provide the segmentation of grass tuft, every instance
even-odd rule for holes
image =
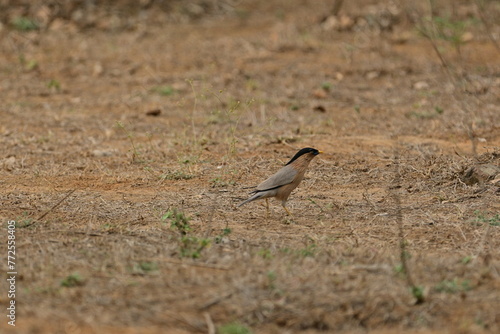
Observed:
[[[496,214],[491,216],[487,216],[485,213],[478,211],[473,212],[475,213],[476,217],[475,222],[480,223],[486,223],[492,226],[500,226],[500,214]]]
[[[34,20],[30,18],[26,17],[17,17],[12,20],[12,25],[16,30],[25,32],[28,31],[38,30],[40,28],[39,27],[38,23]]]
[[[74,273],[69,275],[62,280],[60,284],[63,287],[75,287],[84,285],[85,281],[83,277],[79,276],[81,275],[77,273]]]
[[[219,327],[217,331],[217,334],[250,334],[252,333],[250,329],[244,325],[237,322],[231,322],[233,323],[226,324]]]
[[[170,86],[166,85],[167,86],[161,86],[155,87],[154,86],[153,91],[163,96],[170,96],[174,94],[175,92],[174,88]]]

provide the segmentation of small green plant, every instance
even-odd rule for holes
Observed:
[[[27,17],[17,17],[12,20],[12,25],[16,30],[23,31],[30,31],[39,29],[39,26],[36,21]]]
[[[141,269],[147,272],[149,271],[153,271],[158,269],[158,265],[154,262],[142,261],[144,262],[140,262],[139,265],[140,269]]]
[[[421,286],[412,286],[411,289],[412,296],[418,301],[420,301],[420,302],[424,300],[424,288]]]
[[[267,260],[272,259],[272,254],[270,249],[260,249],[257,253],[258,255],[262,257],[262,258]],[[284,251],[283,249],[282,251],[286,253],[285,249]]]
[[[233,180],[229,180],[227,181],[220,177],[215,177],[217,178],[213,178],[210,182],[213,188],[221,188],[226,187],[230,185],[232,185],[236,182]]]
[[[332,87],[332,84],[329,82],[324,82],[321,84],[321,88],[326,91],[330,91]]]
[[[419,119],[434,119],[443,114],[444,110],[443,109],[439,107],[435,107],[434,110],[428,111],[425,110],[421,111],[412,111],[408,113],[407,112],[407,116],[411,118],[412,117]]]
[[[166,173],[161,175],[160,178],[162,180],[187,180],[191,179],[195,177],[194,175],[185,173],[181,171],[170,171]]]
[[[52,294],[57,293],[58,289],[59,288],[51,287],[38,287],[34,289],[35,292],[43,294]]]
[[[464,280],[460,282],[459,282],[457,278],[452,279],[454,280],[444,280],[437,284],[434,288],[437,292],[454,293],[471,290],[470,281],[468,280]]]
[[[468,256],[464,257],[461,261],[461,263],[465,265],[470,263],[473,259],[473,257],[471,256]]]
[[[34,219],[30,217],[29,216],[27,212],[23,212],[22,217],[18,217],[15,221],[17,222],[15,224],[16,228],[21,228],[28,227],[33,224]]]
[[[37,138],[36,142],[40,144],[42,144],[50,142],[51,137],[52,139],[53,134],[54,133],[50,132],[46,135],[43,135]]]
[[[174,91],[173,87],[167,85],[165,86],[159,86],[154,88],[153,91],[163,96],[169,96],[174,94],[175,93],[175,89]]]
[[[307,245],[306,244],[305,248],[295,249],[287,248],[289,247],[282,248],[279,250],[281,253],[303,257],[311,257],[315,256],[318,252],[318,249],[316,243],[312,243]],[[266,251],[262,251],[264,255]]]
[[[252,333],[250,329],[244,325],[237,322],[233,322],[220,326],[217,331],[217,334],[250,334]]]
[[[47,84],[47,86],[49,89],[53,89],[57,91],[60,91],[61,89],[61,85],[59,81],[55,79],[51,79]]]
[[[267,274],[268,284],[268,288],[271,290],[276,290],[276,284],[277,276],[275,272],[271,270]]]
[[[36,60],[32,60],[34,59],[27,61],[23,53],[19,57],[20,64],[24,66],[26,70],[30,71],[35,69],[38,68],[38,63]]]
[[[181,257],[187,257],[195,259],[200,258],[202,252],[206,247],[210,245],[210,241],[209,239],[194,237],[196,236],[182,236],[181,241],[180,253]]]
[[[487,329],[486,324],[484,320],[478,317],[475,317],[474,319],[474,323],[478,326],[482,328],[483,330]]]
[[[26,69],[30,71],[38,68],[38,62],[35,60],[30,60],[26,65]]]
[[[436,113],[440,115],[444,113],[444,109],[438,106],[437,105],[434,109]]]
[[[141,154],[135,144],[132,133],[128,131],[124,125],[119,121],[116,122],[117,127],[123,130],[127,136],[131,144],[132,148],[132,162],[144,162],[143,160],[139,160]]]
[[[107,231],[111,231],[114,227],[113,225],[109,223],[106,223],[102,225],[101,228],[102,230]]]
[[[78,273],[74,273],[70,275],[69,275],[61,281],[60,285],[63,287],[72,287],[81,286],[84,284],[84,280]]]
[[[404,268],[402,264],[399,264],[394,267],[394,271],[396,274],[400,274],[404,275]]]
[[[305,257],[313,257],[316,253],[317,255],[317,248],[316,244],[313,243],[308,245],[304,248],[299,250],[298,252],[300,256]]]
[[[259,86],[258,82],[254,79],[248,79],[246,82],[246,84],[247,90],[252,91],[256,91],[259,87]]]
[[[223,230],[222,228],[221,234],[218,235],[214,237],[214,242],[217,244],[219,244],[222,240],[225,237],[229,236],[231,232],[231,229],[227,227],[226,226]]]
[[[161,217],[161,220],[165,222],[170,223],[170,228],[176,230],[183,236],[187,234],[191,229],[189,223],[189,219],[183,212],[179,212],[176,208],[170,209]]]
[[[420,34],[432,41],[437,40],[441,40],[451,44],[455,49],[458,55],[461,56],[461,46],[467,42],[467,38],[464,38],[468,27],[480,21],[475,18],[464,20],[458,20],[448,16],[431,16],[423,19],[417,28]],[[434,44],[433,46],[436,52],[440,52]],[[431,8],[431,13],[435,9]],[[442,59],[442,54],[438,56]],[[433,7],[432,2],[431,3],[431,7]]]
[[[156,262],[144,261],[142,261],[138,263],[135,263],[132,269],[132,272],[138,274],[144,274],[150,272],[152,272],[158,270],[158,266]]]
[[[293,250],[287,247],[279,249],[280,252],[284,254],[292,254],[293,252]]]
[[[223,118],[222,116],[223,114],[220,109],[216,109],[211,112],[208,119],[208,124],[218,124],[222,123]]]
[[[226,153],[224,154],[222,163],[217,176],[211,180],[212,187],[226,187],[231,184],[235,184],[234,177],[238,172],[229,169],[228,167],[232,165],[231,163],[237,153],[236,146],[238,142],[238,133],[239,123],[242,116],[241,108],[249,109],[254,100],[250,99],[242,103],[241,101],[233,97],[224,98],[223,89],[218,92],[219,93],[211,92],[209,96],[213,96],[220,102],[220,106],[210,117],[209,122],[213,124],[216,123],[222,123],[227,124],[228,129],[223,131],[228,135],[222,137],[227,145]]]
[[[436,31],[436,37],[445,41],[449,42],[456,50],[459,55],[461,52],[461,47],[464,43],[463,37],[467,27],[468,27],[469,23],[468,21],[455,20],[449,17],[441,17],[437,16],[433,18],[434,24]]]
[[[405,249],[405,250],[401,252],[401,256],[404,256],[405,259],[411,259],[411,253],[409,251]]]
[[[210,245],[210,239],[202,238],[197,237],[189,234],[191,230],[189,223],[190,218],[183,213],[174,208],[175,209],[169,209],[161,218],[161,220],[167,223],[170,223],[170,228],[179,232],[180,236],[178,240],[179,244],[179,252],[181,257],[187,257],[195,259],[200,258],[202,252],[206,247]]]
[[[185,155],[187,156],[178,157],[178,162],[181,164],[186,165],[195,164],[200,162],[200,158],[199,155]]]
[[[479,211],[475,211],[474,213],[476,216],[475,222],[480,223],[486,223],[492,226],[500,226],[500,214],[496,214],[491,216],[487,216],[484,212]]]

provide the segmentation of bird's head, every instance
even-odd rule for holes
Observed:
[[[300,150],[293,156],[293,158],[285,165],[289,165],[300,157],[306,155],[310,155],[311,160],[314,156],[315,156],[323,152],[313,148],[304,148]]]

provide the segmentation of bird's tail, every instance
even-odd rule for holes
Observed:
[[[245,204],[255,200],[261,198],[264,194],[260,192],[255,193],[253,196],[252,196],[246,200],[240,203],[238,206],[239,207]]]

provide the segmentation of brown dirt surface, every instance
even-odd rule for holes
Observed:
[[[412,1],[307,2],[303,1],[168,1],[122,1],[101,6],[81,1],[0,1],[0,157],[2,278],[7,276],[8,221],[15,220],[16,327],[7,324],[8,282],[1,280],[1,333],[487,333],[500,333],[500,42],[499,5],[496,1],[434,1],[419,7]],[[280,168],[298,149],[310,146],[325,151],[312,162],[304,180],[288,200],[293,216],[287,216],[277,201],[271,201],[270,212],[258,201],[237,208],[250,189]],[[428,4],[436,4],[431,18]]]

